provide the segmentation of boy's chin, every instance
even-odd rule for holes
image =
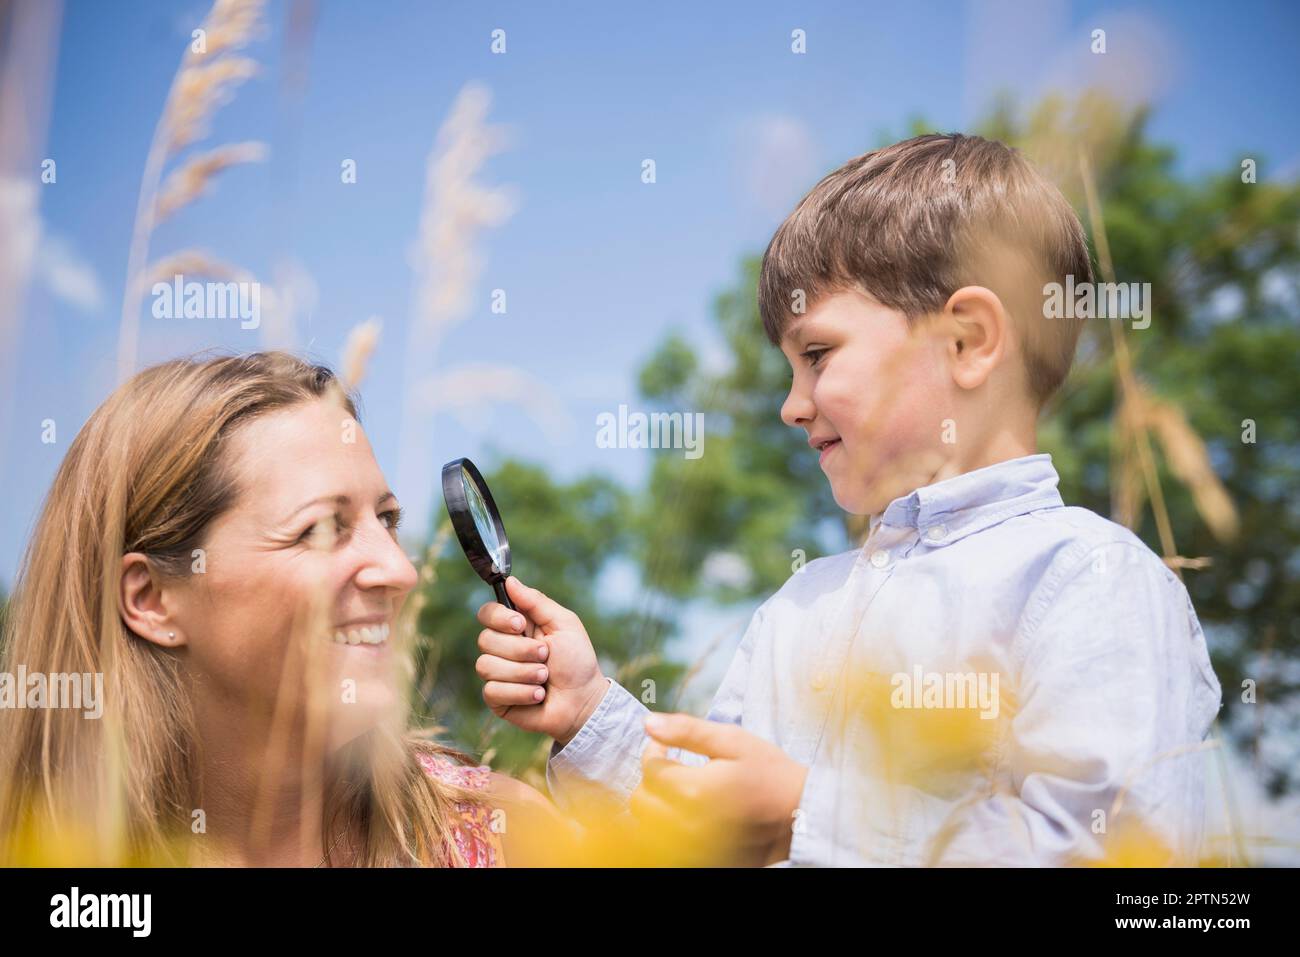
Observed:
[[[836,482],[831,482],[832,494],[837,506],[850,515],[863,516],[874,514],[883,510],[887,503],[875,505],[874,500],[860,488],[848,489],[841,489]]]
[[[881,515],[895,499],[908,495],[916,489],[934,482],[945,461],[943,457],[930,450],[921,451],[895,456],[884,462],[875,461],[857,469],[851,477],[841,475],[831,478],[832,493],[837,505],[847,513],[857,516]]]
[[[833,497],[839,507],[848,514],[861,517],[882,514],[893,500],[911,491],[901,483],[883,481],[877,477],[867,480],[858,478],[847,488],[843,479],[831,482]]]

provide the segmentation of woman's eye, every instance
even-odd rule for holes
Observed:
[[[386,520],[386,528],[390,530],[395,530],[400,527],[402,519],[402,510],[399,508],[394,508],[381,513],[380,518]]]
[[[338,515],[332,515],[318,520],[304,530],[297,540],[299,544],[308,544],[314,547],[325,548],[332,546],[340,533],[342,525]]]

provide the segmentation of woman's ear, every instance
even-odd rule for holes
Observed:
[[[122,560],[119,598],[122,617],[128,628],[139,637],[163,647],[173,648],[186,644],[185,636],[176,625],[168,609],[160,577],[143,553],[133,552],[125,554]]]
[[[963,389],[973,389],[985,383],[994,369],[1001,361],[1007,349],[1010,319],[999,297],[993,291],[981,286],[965,286],[952,293],[945,306],[944,315],[949,321],[948,352],[953,364],[954,382]]]

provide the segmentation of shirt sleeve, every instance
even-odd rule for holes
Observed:
[[[1149,550],[1137,543],[1124,542],[1095,547],[1032,597],[1012,657],[1019,665],[1018,709],[1012,718],[1006,755],[1014,792],[985,796],[953,812],[930,846],[930,864],[1059,866],[1097,862],[1105,858],[1152,865],[1196,863],[1204,824],[1205,739],[1221,704],[1221,690],[1209,661],[1205,640],[1184,587]]]
[[[612,679],[608,679],[609,687],[601,701],[574,737],[563,748],[557,742],[553,745],[546,769],[546,776],[551,795],[557,806],[571,811],[583,806],[612,804],[616,808],[625,805],[640,780],[640,757],[646,741],[643,721],[650,711],[621,685]]]
[[[579,805],[624,807],[641,780],[641,756],[647,740],[643,722],[651,711],[617,682],[607,678],[610,686],[603,699],[575,736],[565,746],[553,745],[546,769],[547,782],[556,805],[573,811]],[[741,720],[744,696],[753,644],[762,622],[761,607],[752,618],[735,656],[706,716],[708,720],[739,724]],[[706,763],[706,757],[678,749],[670,749],[668,757],[693,765]]]

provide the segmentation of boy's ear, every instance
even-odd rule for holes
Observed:
[[[948,357],[952,363],[954,380],[962,389],[974,389],[985,383],[1007,350],[1010,330],[1010,319],[999,297],[993,291],[981,286],[967,286],[954,291],[943,309],[944,328]]]

